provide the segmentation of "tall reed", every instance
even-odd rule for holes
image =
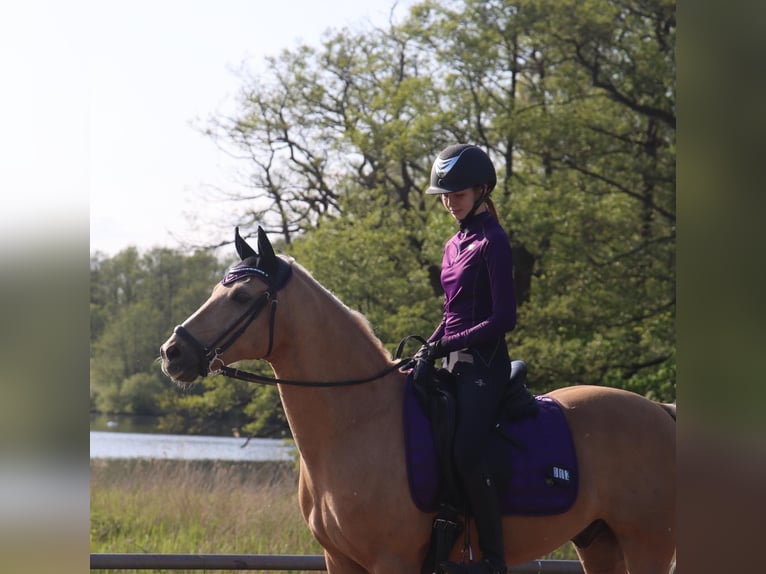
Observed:
[[[230,554],[321,554],[321,548],[314,540],[300,514],[297,499],[297,475],[293,463],[246,463],[155,461],[91,461],[91,517],[90,548],[92,553],[179,553]]]
[[[184,461],[91,461],[91,515],[90,548],[91,553],[246,554],[322,554],[321,548],[311,535],[300,513],[297,498],[297,472],[293,463],[247,463]],[[576,559],[574,550],[568,545],[542,558],[553,559]],[[118,571],[143,573],[147,571]]]

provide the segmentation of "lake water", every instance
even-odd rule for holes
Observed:
[[[129,433],[157,433],[162,431],[158,428],[160,417],[147,416],[125,415],[110,415],[90,413],[90,431],[113,431]],[[220,436],[231,436],[230,432]]]
[[[261,461],[285,461],[294,460],[295,448],[287,442],[281,439],[245,438],[187,435],[177,435],[99,431],[90,431],[90,459],[154,459],[187,460]]]

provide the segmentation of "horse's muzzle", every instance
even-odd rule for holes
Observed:
[[[195,380],[201,375],[199,365],[199,361],[195,353],[191,352],[180,338],[174,333],[160,348],[161,366],[163,373],[174,381],[184,383],[189,383]]]

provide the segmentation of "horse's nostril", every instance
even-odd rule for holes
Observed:
[[[180,356],[180,352],[175,345],[171,345],[164,349],[161,350],[162,355],[168,360],[172,360]]]

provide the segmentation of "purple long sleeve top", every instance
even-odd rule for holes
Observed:
[[[509,238],[502,227],[488,211],[472,217],[445,245],[440,278],[444,292],[443,319],[428,341],[441,340],[444,351],[453,351],[495,341],[514,328],[516,323],[516,305],[513,275],[513,262]]]

